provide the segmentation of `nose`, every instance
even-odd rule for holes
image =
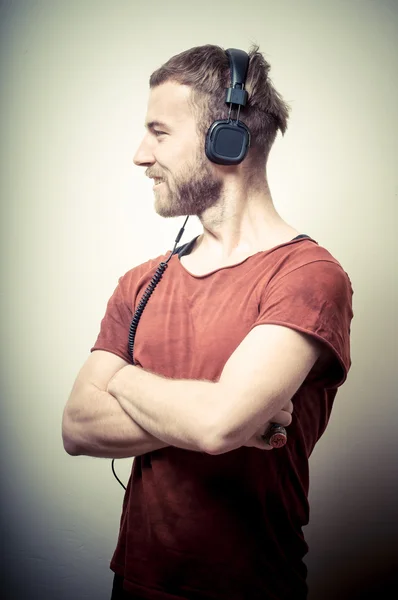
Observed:
[[[133,161],[136,166],[149,166],[154,164],[155,160],[151,146],[147,136],[145,136],[137,150],[134,156]]]

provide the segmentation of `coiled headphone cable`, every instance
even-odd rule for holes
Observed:
[[[133,353],[135,337],[138,324],[147,303],[156,287],[160,281],[166,269],[171,258],[176,252],[177,245],[182,237],[187,222],[190,216],[187,216],[184,223],[175,240],[175,244],[173,249],[166,261],[160,263],[155,273],[145,291],[133,316],[130,326],[128,338],[128,348],[132,363],[134,366],[134,358]],[[111,465],[113,474],[119,483],[125,490],[127,489],[117,476],[114,467],[115,459],[112,459]]]

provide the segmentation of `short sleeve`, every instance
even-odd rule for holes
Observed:
[[[333,360],[322,377],[323,385],[328,388],[340,386],[345,380],[351,365],[350,348],[350,326],[353,315],[352,306],[353,291],[349,277],[339,263],[326,260],[317,260],[300,266],[293,270],[280,276],[276,275],[263,291],[260,301],[259,317],[252,327],[262,324],[277,324],[289,327],[306,334],[324,343],[332,352]]]
[[[131,308],[125,298],[124,285],[124,276],[119,278],[117,286],[108,302],[105,314],[101,322],[100,331],[94,346],[91,349],[91,353],[95,350],[104,350],[115,354],[130,363],[132,362],[128,350],[128,338],[132,314]]]

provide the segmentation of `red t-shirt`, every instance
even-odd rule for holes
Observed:
[[[302,560],[308,549],[301,530],[308,522],[308,458],[327,424],[337,389],[345,380],[350,366],[350,325],[352,317],[352,289],[350,279],[337,260],[313,239],[295,240],[255,254],[236,265],[219,269],[202,276],[193,276],[182,266],[178,255],[174,255],[142,314],[135,337],[134,360],[145,369],[170,378],[218,381],[226,362],[245,336],[257,325],[269,323],[291,327],[320,341],[332,352],[333,362],[323,374],[313,369],[293,398],[294,410],[286,446],[270,452],[244,446],[220,456],[168,447],[135,458],[123,505],[118,543],[111,562],[111,570],[125,577],[124,586],[128,592],[149,600],[300,600],[307,597],[306,568]],[[169,253],[130,270],[121,278],[108,304],[94,348],[111,352],[131,362],[128,350],[128,334],[132,316],[159,263],[168,259]]]

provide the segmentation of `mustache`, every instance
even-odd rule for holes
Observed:
[[[150,171],[146,171],[145,174],[147,177],[152,178],[162,178],[165,177],[161,174],[157,174]]]

